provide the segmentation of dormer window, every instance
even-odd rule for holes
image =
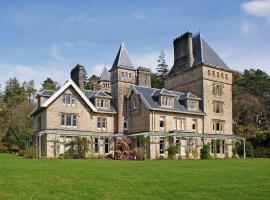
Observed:
[[[62,101],[63,105],[67,105],[70,106],[70,105],[74,106],[75,104],[76,99],[74,95],[63,95],[63,97]]]
[[[199,108],[198,101],[194,100],[188,100],[188,109],[193,111],[197,111]]]
[[[162,107],[171,108],[173,107],[173,98],[171,97],[163,96],[159,97],[161,98],[161,105]]]
[[[102,109],[108,109],[109,108],[109,104],[110,104],[109,100],[107,99],[96,98],[96,107]]]

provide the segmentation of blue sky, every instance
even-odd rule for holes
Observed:
[[[71,68],[78,63],[84,63],[88,74],[100,74],[105,63],[110,69],[122,39],[124,41],[135,66],[144,66],[155,69],[157,58],[161,50],[165,50],[167,61],[171,67],[173,59],[172,40],[177,36],[187,31],[196,32],[200,31],[203,36],[232,69],[239,70],[246,68],[260,68],[270,73],[270,0],[228,0],[224,1],[212,0],[196,1],[186,0],[176,1],[172,0],[164,1],[109,1],[80,1],[1,1],[0,6],[0,83],[3,89],[4,82],[10,77],[18,77],[20,81],[34,79],[38,88],[46,77],[50,77],[62,84],[68,79]]]

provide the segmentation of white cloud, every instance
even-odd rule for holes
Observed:
[[[73,15],[66,20],[68,22],[73,22],[71,23],[78,22],[82,22],[86,23],[91,21],[91,19],[88,14],[87,12],[83,12],[75,15]]]
[[[270,22],[270,0],[253,0],[242,4],[241,7],[245,12],[247,14],[262,18],[263,18],[269,22]]]

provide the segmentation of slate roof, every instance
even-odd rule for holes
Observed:
[[[141,86],[134,85],[135,90],[142,96],[151,109],[156,110],[170,111],[184,113],[199,114],[204,115],[204,112],[201,110],[195,111],[191,111],[187,109],[184,105],[180,104],[179,99],[182,96],[187,94],[179,92],[173,91],[168,91],[174,94],[174,108],[162,108],[157,97],[151,95],[161,89],[143,87]]]
[[[200,100],[202,99],[189,92],[187,93],[183,93],[181,96],[180,95],[178,99],[181,100],[191,99],[196,100]]]
[[[50,90],[43,90],[39,92],[38,93],[37,95],[41,96],[48,97],[52,96],[56,91]]]
[[[153,92],[152,96],[158,96],[162,95],[169,96],[175,96],[175,94],[174,94],[168,90],[164,88],[160,89],[158,89]]]
[[[118,67],[130,69],[134,69],[133,65],[130,59],[126,48],[123,42],[122,42],[119,49],[116,57],[112,66],[111,70],[118,68]]]
[[[110,74],[106,67],[106,65],[103,69],[103,70],[100,77],[100,81],[110,81]]]
[[[208,44],[204,38],[202,38],[200,33],[199,33],[193,36],[193,49],[195,57],[194,58],[194,65],[203,64],[201,63],[213,65],[218,67],[227,68],[229,68],[228,67],[225,62],[221,59],[211,46]]]
[[[229,68],[226,64],[219,56],[215,51],[206,41],[201,35],[200,33],[193,35],[193,53],[194,59],[193,66],[195,66],[201,64],[207,64],[222,68],[229,69]],[[172,74],[178,71],[181,67],[175,66],[173,66],[170,71],[169,74]]]

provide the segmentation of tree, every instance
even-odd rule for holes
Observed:
[[[42,88],[48,90],[54,90],[54,91],[58,89],[57,82],[53,81],[51,78],[47,78],[42,84]]]
[[[99,83],[100,79],[100,77],[95,75],[92,75],[85,84],[84,87],[86,89],[90,90],[94,90],[94,86],[95,86]]]
[[[22,102],[26,99],[26,95],[23,87],[21,87],[19,82],[17,78],[10,78],[6,83],[5,92],[4,90],[3,100],[8,108],[13,107]]]
[[[167,63],[166,63],[164,50],[162,50],[159,56],[159,59],[157,60],[158,64],[157,69],[157,73],[160,77],[164,78],[168,73],[169,72]]]

